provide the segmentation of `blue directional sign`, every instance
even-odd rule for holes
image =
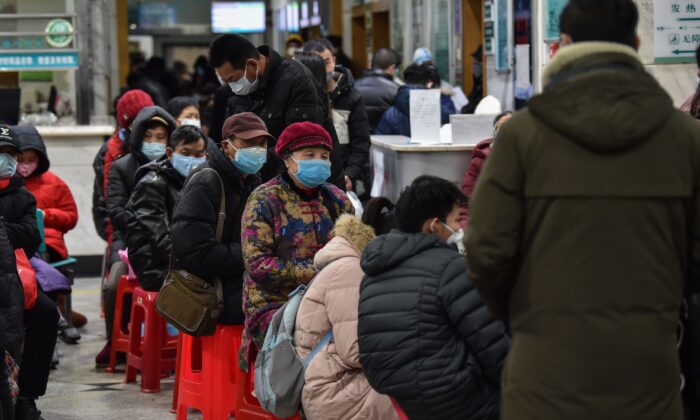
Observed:
[[[77,68],[79,64],[77,52],[52,52],[40,53],[36,52],[8,53],[4,53],[0,49],[0,70],[7,71],[31,70],[64,69],[73,69]]]

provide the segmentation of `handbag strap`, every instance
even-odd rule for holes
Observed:
[[[217,242],[221,243],[223,236],[224,223],[226,218],[225,210],[226,211],[225,189],[223,181],[219,173],[215,170],[211,168],[204,168],[201,172],[209,171],[214,173],[218,179],[221,191],[221,195],[216,230],[216,238]],[[223,291],[221,279],[217,276],[214,281],[219,302],[223,304]]]

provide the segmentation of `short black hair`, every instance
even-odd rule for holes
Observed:
[[[209,59],[211,67],[216,68],[221,66],[227,62],[235,69],[241,69],[245,68],[247,60],[260,58],[260,54],[254,45],[244,37],[236,34],[225,34],[217,37],[211,42],[209,53]]]
[[[560,18],[560,32],[569,35],[573,42],[600,41],[613,42],[636,47],[637,26],[639,18],[638,10],[633,0],[571,0],[562,11]]]
[[[294,59],[308,68],[311,72],[318,86],[322,88],[325,92],[326,80],[326,66],[323,58],[317,54],[312,52],[299,51],[295,55]]]
[[[400,65],[401,61],[399,54],[393,49],[389,48],[382,48],[377,50],[373,56],[371,65],[373,69],[386,70],[393,65],[398,66]]]
[[[424,86],[431,81],[431,73],[428,67],[424,65],[410,64],[404,71],[404,80],[406,84],[413,85],[419,85]]]
[[[407,233],[420,233],[426,220],[436,218],[446,223],[446,218],[453,210],[455,206],[460,206],[466,203],[467,199],[454,183],[438,177],[424,175],[415,179],[410,186],[406,187],[401,194],[394,210],[396,221],[400,230]]]
[[[183,110],[191,106],[193,106],[199,110],[200,110],[200,106],[195,98],[187,96],[179,96],[170,100],[166,106],[166,110],[173,118],[178,119]]]
[[[433,83],[433,87],[439,87],[441,84],[441,79],[438,67],[436,66],[431,62],[427,62],[422,65],[424,66],[429,70],[430,74],[430,79]]]
[[[308,41],[302,45],[303,52],[312,53],[320,53],[327,50],[333,54],[333,48],[329,41],[323,39],[320,40],[316,40]]]
[[[200,139],[204,140],[206,146],[206,137],[202,131],[198,127],[189,125],[182,125],[175,130],[171,135],[168,142],[168,147],[174,150],[178,146],[182,144],[189,144],[198,142]]]
[[[374,229],[376,235],[382,235],[388,233],[397,226],[394,210],[395,206],[387,197],[374,197],[368,201],[364,208],[362,216],[362,222]]]

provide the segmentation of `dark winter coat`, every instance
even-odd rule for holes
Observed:
[[[159,291],[168,272],[171,247],[170,223],[179,193],[183,186],[185,178],[176,171],[168,160],[162,160],[158,162],[152,162],[140,168],[136,173],[136,179],[140,180],[136,185],[127,206],[127,219],[126,242],[129,252],[129,261],[142,288],[148,291]]]
[[[491,153],[491,144],[493,143],[493,139],[487,139],[477,144],[472,151],[471,159],[467,170],[464,175],[461,188],[463,194],[469,199],[472,195],[479,175],[480,174],[487,156]],[[467,225],[468,218],[469,202],[466,202],[462,207],[460,211],[460,223],[463,228]]]
[[[125,237],[127,226],[128,214],[126,210],[126,206],[137,182],[136,173],[138,168],[150,162],[141,152],[146,123],[153,117],[157,115],[166,120],[170,124],[169,135],[176,128],[176,121],[164,110],[156,105],[142,109],[134,123],[129,140],[131,152],[119,158],[112,164],[108,178],[106,202],[113,231],[112,236],[112,243],[110,247],[110,265],[119,260],[118,251],[126,248]]]
[[[410,91],[416,89],[425,89],[424,87],[415,85],[405,85],[400,87],[396,96],[395,104],[384,113],[376,129],[374,134],[383,135],[401,135],[411,137],[410,114]]]
[[[365,70],[364,76],[355,82],[355,87],[364,100],[368,117],[370,133],[374,133],[383,115],[389,108],[393,106],[400,86],[394,81],[392,76],[380,70],[372,69]]]
[[[365,166],[369,164],[370,134],[364,101],[358,91],[354,87],[354,81],[351,71],[338,65],[335,72],[339,74],[338,82],[334,91],[330,93],[332,108],[333,123],[338,136],[345,174],[356,184],[357,179],[365,182]]]
[[[10,242],[14,249],[23,248],[28,258],[36,253],[41,242],[41,237],[38,229],[36,217],[36,200],[32,193],[27,190],[24,186],[24,180],[16,173],[10,180],[9,185],[5,188],[0,190],[0,200],[2,203],[2,214],[5,220],[5,228]]]
[[[407,234],[395,230],[372,241],[363,252],[361,266],[366,275],[361,285],[358,326],[360,360],[370,384],[379,392],[395,398],[411,419],[485,419],[498,418],[500,376],[509,345],[504,325],[493,318],[467,277],[466,259],[456,250],[435,236],[426,234]]]
[[[0,268],[0,349],[17,348],[23,343],[24,337],[23,315],[24,311],[24,295],[22,283],[17,273],[14,250],[9,238],[5,225],[4,217],[0,216]],[[4,353],[1,360],[4,364]]]
[[[302,121],[310,121],[323,125],[333,138],[334,150],[331,154],[332,172],[329,182],[343,189],[345,185],[342,163],[342,154],[338,147],[338,139],[329,115],[328,98],[327,94],[316,82],[308,68],[295,60],[281,57],[278,53],[268,46],[262,46],[258,48],[259,53],[268,58],[266,69],[256,91],[246,96],[230,96],[227,115],[232,115],[246,111],[255,113],[264,121],[270,134],[277,138],[288,125]],[[260,172],[261,179],[265,182],[275,177],[285,167],[274,151],[275,141],[268,141],[268,154],[267,161]]]
[[[95,176],[93,185],[92,202],[92,214],[94,226],[96,231],[101,238],[106,241],[108,240],[108,235],[109,217],[104,196],[104,174],[105,156],[107,152],[107,141],[100,148],[93,161],[93,169]]]
[[[545,91],[499,130],[495,146],[480,176],[471,203],[466,245],[472,280],[496,315],[508,318],[514,341],[503,376],[502,420],[559,419],[588,419],[682,420],[679,359],[676,344],[680,306],[684,293],[700,291],[700,128],[694,119],[673,107],[672,100],[652,76],[647,73],[635,50],[616,43],[577,43],[559,50],[545,70]]]
[[[242,288],[244,267],[241,246],[241,220],[244,208],[249,195],[260,183],[259,177],[255,175],[243,176],[220,149],[209,154],[209,160],[190,175],[191,180],[183,190],[174,212],[171,229],[174,264],[187,270],[193,274],[213,283],[218,276],[222,281],[224,296],[224,310],[219,322],[223,324],[243,324],[244,320],[242,309]],[[221,197],[220,183],[210,171],[194,176],[204,168],[212,168],[220,174],[224,183],[226,202],[226,214],[222,242],[216,243],[216,228]]]
[[[13,128],[20,141],[20,151],[33,150],[37,153],[39,160],[37,168],[29,177],[24,180],[26,189],[35,196],[37,208],[42,210],[44,218],[44,237],[47,247],[53,250],[63,258],[68,258],[68,251],[64,239],[64,234],[76,227],[78,219],[77,205],[69,188],[65,182],[53,172],[49,171],[50,163],[43,140],[35,127],[31,126],[18,126]]]

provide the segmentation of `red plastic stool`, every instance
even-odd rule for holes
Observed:
[[[236,369],[239,384],[237,396],[238,409],[236,413],[236,420],[279,420],[274,415],[264,410],[257,399],[253,394],[254,388],[254,367],[256,355],[256,351],[251,351],[251,353],[248,372],[243,372],[237,365]],[[301,420],[300,415],[295,415],[285,420]]]
[[[155,303],[159,292],[148,292],[137,286],[133,293],[126,372],[125,383],[136,381],[137,372],[141,371],[141,391],[147,393],[160,392],[160,381],[161,375],[168,376],[176,367],[177,336],[173,337],[169,336],[167,332],[166,321],[156,312]],[[142,334],[141,324],[144,325]]]
[[[239,419],[237,409],[237,359],[236,355],[242,339],[243,326],[219,325],[216,330],[214,335],[200,338],[183,335],[182,349],[178,382],[177,420],[186,420],[188,407],[198,409],[202,414],[202,420],[220,420],[227,419],[232,415]],[[198,342],[200,347],[201,361],[197,370]]]
[[[170,411],[172,414],[177,413],[179,386],[180,375],[183,339],[184,334],[180,333],[178,336],[176,358],[175,373],[173,391],[173,396]]]
[[[399,420],[409,420],[409,419],[405,412],[394,398],[391,398],[391,401],[394,408],[399,418]]]
[[[127,274],[120,277],[117,289],[117,296],[112,333],[111,349],[109,363],[106,372],[116,373],[116,360],[118,352],[127,353],[129,348],[129,331],[123,331],[122,324],[124,308],[124,299],[127,294],[133,295],[135,289],[139,284],[135,281],[128,280]]]

